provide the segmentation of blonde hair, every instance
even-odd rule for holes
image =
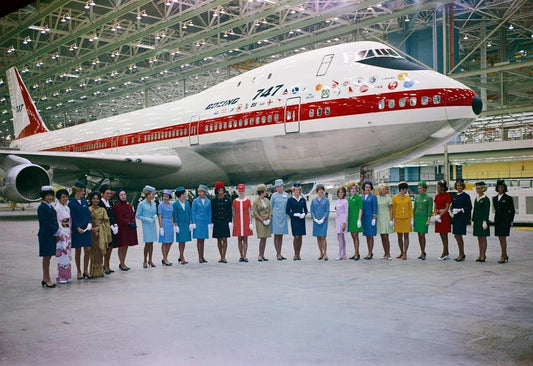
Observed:
[[[385,193],[385,189],[388,187],[383,183],[379,183],[377,187],[377,191],[379,194],[384,193]]]
[[[347,188],[349,192],[353,186],[354,187],[357,189],[359,188],[359,184],[358,183],[354,181],[351,181],[347,183]]]

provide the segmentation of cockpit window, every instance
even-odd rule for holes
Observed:
[[[368,50],[368,51],[365,58],[375,57],[374,51],[372,50]]]

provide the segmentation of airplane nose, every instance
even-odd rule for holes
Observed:
[[[475,95],[472,100],[472,109],[475,114],[478,115],[482,112],[483,104],[481,98],[477,95]]]

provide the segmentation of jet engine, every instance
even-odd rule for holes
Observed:
[[[7,200],[21,203],[38,201],[40,198],[41,187],[45,185],[50,185],[50,179],[48,174],[45,169],[38,165],[32,164],[29,160],[18,157],[15,159],[10,159],[11,167],[7,169],[2,179],[0,186],[0,196]],[[16,165],[12,164],[16,161],[20,164]]]

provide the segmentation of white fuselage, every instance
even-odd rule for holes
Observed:
[[[13,141],[13,146],[26,151],[57,151],[176,155],[181,159],[182,166],[173,173],[153,178],[151,184],[161,187],[190,186],[222,180],[228,184],[270,182],[279,177],[295,180],[333,174],[368,166],[381,166],[421,155],[427,149],[447,141],[463,129],[477,117],[471,106],[473,92],[462,84],[431,70],[400,70],[374,66],[356,62],[358,52],[366,49],[387,47],[375,42],[357,42],[330,47],[296,55],[261,67],[221,83],[198,94],[177,101],[47,133],[34,135]],[[120,184],[140,186],[145,183],[130,178]]]

